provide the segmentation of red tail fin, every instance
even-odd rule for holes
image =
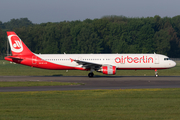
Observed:
[[[13,56],[24,55],[33,55],[33,54],[29,49],[22,41],[17,35],[16,33],[12,31],[8,31],[7,33],[9,42],[11,49],[12,54]]]

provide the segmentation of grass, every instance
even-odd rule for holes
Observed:
[[[153,120],[178,120],[180,117],[180,89],[178,88],[176,89],[136,89],[114,90],[90,90],[68,91],[57,91],[35,92],[0,92],[0,120],[46,120],[67,120],[101,120],[111,120],[109,119],[118,120]]]
[[[7,61],[3,60],[0,60],[0,76],[87,76],[89,72],[89,71],[70,70],[69,71],[61,70],[48,70],[44,69],[34,68],[27,66],[11,63]],[[154,70],[140,70],[134,71],[136,70],[117,70],[116,76],[154,76]],[[162,70],[158,70],[158,74],[161,76],[180,76],[180,62],[177,62],[177,63],[176,67],[170,69]],[[102,73],[94,72],[95,75],[103,76],[103,74]]]
[[[76,83],[62,82],[46,82],[32,81],[25,81],[21,82],[23,81],[19,82],[21,81],[16,82],[18,81],[14,82],[2,82],[1,80],[0,85],[0,87],[24,87],[39,86],[59,86],[74,85],[80,85],[80,83]]]

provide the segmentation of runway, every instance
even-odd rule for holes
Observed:
[[[6,87],[4,88],[0,87],[0,92],[11,92],[30,91],[43,91],[62,90],[81,90],[110,89],[132,89],[151,88],[180,88],[180,76],[163,76],[159,77],[147,76],[102,76],[96,76],[92,78],[89,78],[85,76],[0,76],[0,81],[46,81],[65,82],[69,82],[84,83],[83,85],[69,86],[53,86],[33,87]]]

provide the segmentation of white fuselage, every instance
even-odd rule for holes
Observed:
[[[67,66],[72,67],[82,67],[82,65],[80,65],[77,63],[73,61],[71,61],[71,59],[78,60],[91,63],[99,64],[103,66],[104,65],[109,65],[116,66],[117,69],[165,69],[173,67],[177,64],[176,63],[168,58],[167,56],[159,54],[34,54],[43,60],[46,61],[59,65]]]

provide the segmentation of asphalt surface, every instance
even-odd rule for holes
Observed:
[[[0,76],[0,81],[46,81],[65,82],[69,82],[84,83],[84,85],[66,86],[53,86],[33,87],[6,87],[4,88],[0,87],[0,92],[9,92],[32,91],[43,91],[62,90],[83,90],[102,89],[132,89],[151,88],[180,88],[180,76],[163,76],[159,77],[147,76],[141,77],[143,76],[96,76],[92,78],[89,78],[85,76],[38,76]]]

